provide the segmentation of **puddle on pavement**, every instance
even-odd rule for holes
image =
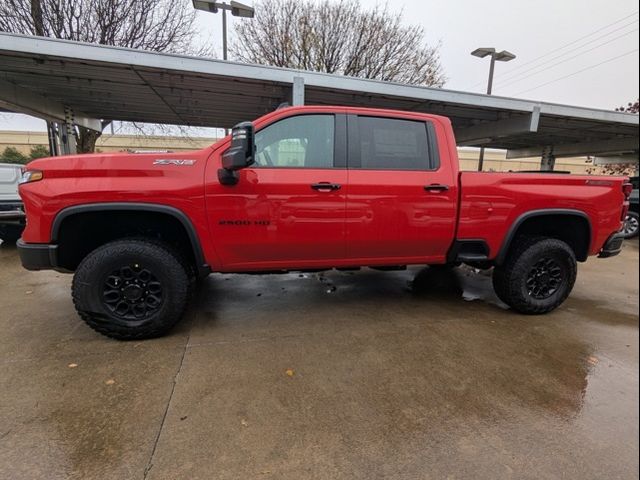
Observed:
[[[406,282],[406,291],[417,296],[432,297],[461,298],[466,301],[481,301],[505,309],[509,308],[497,298],[494,292],[491,279],[492,270],[480,270],[465,266],[454,268],[443,266],[431,266],[416,270],[412,279]],[[359,282],[365,282],[369,278],[365,276],[358,278],[359,274],[375,274],[380,273],[366,268],[358,272],[350,271],[330,271],[314,273],[305,273],[295,274],[298,280],[314,278],[322,285],[325,293],[332,294],[344,287],[357,287]],[[351,277],[342,287],[337,285],[339,279]],[[394,272],[385,272],[381,275],[388,275],[390,283],[396,280],[392,276]]]

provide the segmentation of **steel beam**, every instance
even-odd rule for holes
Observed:
[[[479,124],[474,126],[456,130],[456,141],[458,145],[466,146],[479,145],[489,143],[497,138],[501,138],[524,133],[537,133],[541,108],[537,105],[530,114],[517,117]]]
[[[555,167],[556,156],[552,147],[546,147],[543,152],[541,159],[540,167],[541,171],[554,171]]]
[[[638,137],[634,138],[616,138],[609,140],[590,142],[565,144],[553,145],[553,153],[555,157],[568,157],[586,155],[606,155],[630,152],[637,152],[639,148],[638,141]],[[544,154],[546,146],[539,146],[537,147],[509,150],[508,149],[506,158],[511,159],[535,157],[540,157]]]
[[[293,79],[292,88],[292,106],[300,106],[304,105],[305,101],[305,87],[304,78],[296,75]]]
[[[638,153],[633,154],[626,154],[616,155],[602,156],[598,156],[594,158],[594,165],[600,165],[623,164],[638,164],[640,159]]]
[[[7,81],[0,79],[0,105],[10,111],[27,114],[50,121],[66,122],[65,109],[69,107],[52,100],[44,96]],[[102,131],[101,121],[90,117],[80,112],[74,110],[74,121],[76,125],[100,132]]]
[[[50,156],[58,156],[60,153],[58,141],[57,131],[57,127],[56,122],[47,121],[47,129],[49,145],[49,150]]]
[[[77,142],[75,124],[75,116],[73,111],[70,107],[65,107],[65,122],[61,126],[61,140],[63,143],[64,154],[69,155],[77,154]]]

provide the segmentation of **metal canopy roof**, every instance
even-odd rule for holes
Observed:
[[[98,129],[98,119],[219,127],[229,127],[240,121],[253,119],[272,110],[282,102],[291,101],[295,82],[298,88],[303,84],[305,104],[364,106],[417,111],[448,116],[452,121],[459,144],[507,149],[509,158],[538,155],[551,145],[556,156],[638,152],[638,116],[618,112],[569,106],[526,100],[407,85],[327,74],[177,55],[164,54],[47,38],[0,33],[0,105],[11,111],[29,113],[45,118],[61,120],[72,111],[78,124]],[[297,98],[303,94],[298,89]]]

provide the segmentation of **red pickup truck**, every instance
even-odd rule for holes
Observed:
[[[135,339],[161,335],[177,322],[185,308],[190,287],[197,278],[213,272],[287,272],[359,267],[400,268],[410,264],[443,265],[468,264],[494,268],[493,281],[497,295],[515,310],[529,315],[552,311],[568,297],[576,278],[577,264],[591,255],[606,257],[619,253],[624,238],[619,232],[628,209],[631,186],[626,178],[533,173],[459,173],[455,138],[449,119],[440,116],[375,109],[306,106],[279,109],[254,121],[237,124],[231,135],[200,151],[163,154],[91,154],[36,160],[28,165],[20,187],[28,222],[18,246],[23,266],[29,270],[50,269],[75,273],[71,292],[78,313],[93,329],[116,339]]]

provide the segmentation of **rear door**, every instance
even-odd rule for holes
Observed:
[[[348,158],[349,178],[346,213],[347,255],[356,264],[384,264],[425,263],[443,261],[455,235],[457,183],[441,125],[434,122],[414,119],[357,115],[348,115]],[[441,136],[443,145],[439,145],[438,136]]]
[[[344,114],[314,113],[285,117],[257,131],[255,136],[256,150],[255,164],[238,172],[240,181],[234,186],[220,186],[213,170],[208,168],[207,205],[214,242],[226,270],[274,269],[325,266],[345,259],[345,237],[344,224],[347,176],[346,165],[346,118]]]

